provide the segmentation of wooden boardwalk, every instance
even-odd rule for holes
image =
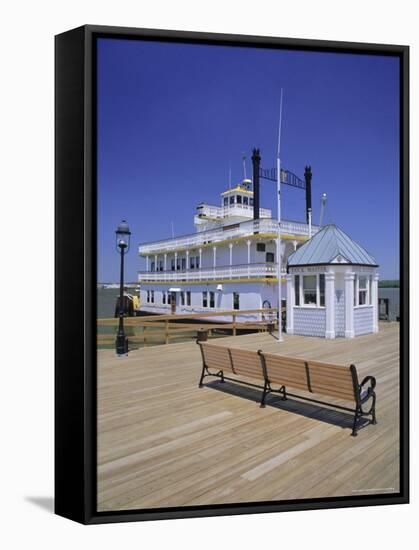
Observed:
[[[330,340],[286,335],[283,343],[279,344],[273,336],[262,333],[218,339],[216,343],[233,347],[266,351],[342,364],[356,363],[361,378],[369,373],[377,378],[377,426],[368,425],[354,438],[350,436],[352,415],[291,398],[284,402],[276,395],[268,396],[266,408],[258,408],[261,391],[229,382],[222,384],[217,379],[205,378],[205,388],[197,388],[201,367],[200,352],[197,345],[189,342],[134,350],[127,358],[118,359],[110,349],[98,351],[98,511],[327,497],[399,492],[399,327],[397,323],[380,323],[380,333],[355,338]]]

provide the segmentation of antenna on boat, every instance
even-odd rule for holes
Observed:
[[[327,200],[327,196],[326,193],[323,193],[321,199],[321,204],[319,220],[319,226],[322,227],[323,223],[324,214]]]
[[[277,242],[277,255],[278,277],[278,341],[283,342],[282,329],[282,284],[281,245],[281,161],[280,157],[281,147],[282,114],[283,94],[283,90],[281,87],[280,102],[280,108],[279,119],[278,136],[277,159],[277,215],[278,219]]]
[[[244,152],[243,153],[243,158],[242,156],[243,164],[244,180],[247,180],[246,169],[246,156]]]

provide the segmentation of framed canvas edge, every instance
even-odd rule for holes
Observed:
[[[56,288],[55,377],[55,514],[86,524],[183,518],[381,505],[409,503],[409,204],[409,46],[270,37],[86,25],[56,36],[56,83],[55,87],[56,109],[56,166],[55,170],[56,242],[55,284]],[[401,289],[400,312],[402,338],[400,343],[401,385],[404,394],[400,402],[400,433],[403,443],[400,447],[400,493],[395,494],[269,502],[167,508],[104,512],[96,512],[96,354],[95,337],[96,307],[96,205],[95,194],[96,168],[94,160],[95,142],[94,98],[96,93],[94,45],[96,37],[119,37],[144,39],[259,47],[272,47],[399,56],[400,60],[400,121],[401,125],[400,138],[400,268]],[[65,226],[60,219],[68,209],[66,188],[75,184],[74,175],[64,174],[62,165],[70,150],[75,166],[77,194],[73,197],[77,207]],[[67,303],[63,294],[63,272],[72,278],[75,308],[67,311],[62,307]],[[81,323],[82,331],[76,331],[72,352],[68,355],[68,329]],[[70,127],[62,112],[70,103],[74,122]],[[63,244],[69,245],[80,252],[74,259],[64,252]],[[77,80],[72,86],[62,85],[65,78]],[[67,61],[67,67],[61,62],[64,55]],[[76,242],[71,242],[76,233]]]

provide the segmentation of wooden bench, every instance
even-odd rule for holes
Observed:
[[[361,417],[371,417],[371,423],[376,425],[376,396],[375,391],[376,381],[374,377],[368,376],[359,383],[357,372],[355,365],[345,366],[277,355],[276,354],[243,350],[199,342],[203,363],[199,386],[203,387],[203,381],[206,376],[214,376],[220,378],[222,383],[227,379],[263,390],[260,405],[264,408],[266,397],[269,393],[279,393],[285,401],[289,396],[351,412],[354,416],[352,432],[353,437],[357,435],[358,427],[358,422]],[[313,394],[318,394],[353,403],[352,408],[333,403],[322,401],[301,395],[289,393],[287,387]],[[232,375],[259,380],[258,384],[248,382],[244,380],[233,378],[228,375]],[[363,405],[371,399],[371,405],[369,410],[364,410]],[[274,390],[272,384],[280,387]]]

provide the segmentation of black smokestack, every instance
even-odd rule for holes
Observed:
[[[306,166],[305,169],[304,175],[306,187],[306,217],[307,225],[309,222],[309,211],[311,211],[312,207],[311,186],[312,175],[311,166]]]
[[[260,215],[260,163],[261,159],[260,154],[260,150],[254,147],[252,156],[253,172],[253,212],[254,220],[258,220]]]

